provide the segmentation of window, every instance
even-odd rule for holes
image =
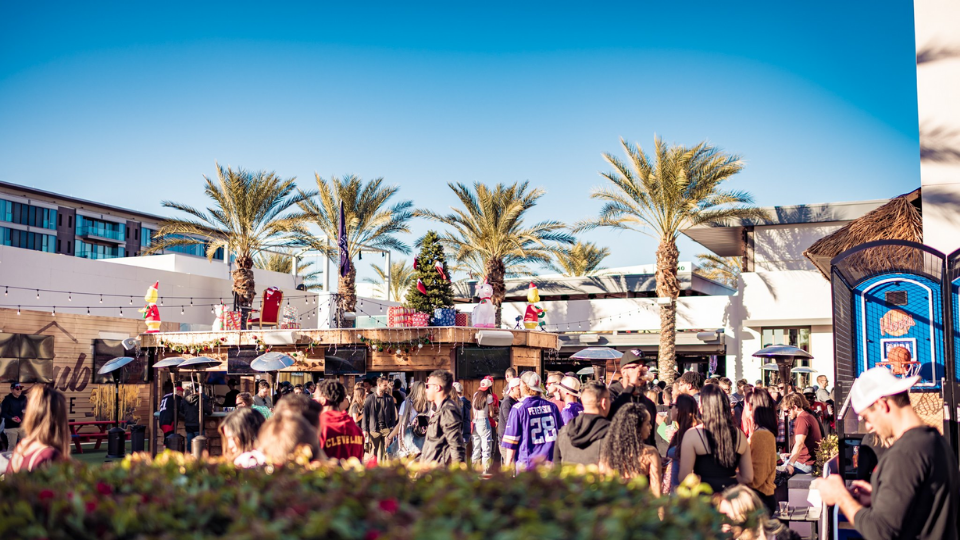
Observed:
[[[56,239],[55,235],[48,235],[4,227],[0,227],[0,244],[9,246],[53,253],[55,253]]]
[[[146,248],[151,246],[153,242],[153,236],[156,231],[144,227],[140,229],[141,247]]]
[[[57,252],[60,252],[61,250],[61,240],[58,239],[57,242]]]
[[[0,199],[0,221],[48,229],[56,229],[56,223],[58,214],[57,210],[39,207],[23,203],[19,203]]]
[[[95,236],[120,241],[124,241],[123,225],[117,223],[93,219],[83,216],[77,216],[77,236]]]
[[[809,353],[810,347],[810,327],[776,327],[770,328],[766,327],[761,330],[762,347],[774,345],[788,345],[797,347]],[[793,374],[791,384],[801,387],[811,379],[810,374]],[[764,384],[772,384],[779,374],[775,371],[765,371],[763,373]],[[802,360],[798,359],[793,367],[809,367],[809,360]]]
[[[91,259],[104,259],[117,258],[125,256],[125,251],[119,247],[96,244],[78,240],[77,245],[76,256]]]
[[[68,228],[72,228],[73,226],[73,216],[68,216]]]
[[[58,216],[58,226],[62,226],[63,225],[62,214]]]
[[[69,241],[67,243],[67,252],[68,254],[71,253],[72,249],[72,243],[73,242]]]

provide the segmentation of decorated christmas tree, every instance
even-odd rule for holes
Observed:
[[[433,231],[429,231],[423,239],[419,254],[414,260],[414,273],[415,285],[409,288],[406,297],[405,305],[417,311],[433,315],[435,308],[453,308],[453,292],[444,252],[437,234]]]

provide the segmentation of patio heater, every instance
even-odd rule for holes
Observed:
[[[759,358],[772,360],[776,365],[780,381],[785,383],[791,380],[790,373],[796,358],[813,359],[811,354],[797,347],[786,345],[770,345],[752,354],[752,356]],[[765,364],[763,370],[767,369]]]
[[[285,354],[277,352],[268,352],[254,359],[250,364],[250,368],[256,371],[263,372],[268,372],[273,375],[276,388],[275,394],[279,393],[279,387],[278,372],[283,369],[293,366],[296,362],[293,358]]]
[[[178,402],[176,392],[176,374],[178,371],[178,366],[186,360],[183,357],[165,358],[153,365],[155,369],[169,368],[171,381],[173,385],[173,405],[174,427],[173,431],[164,438],[164,446],[168,449],[180,452],[184,452],[184,440],[182,436],[177,433],[176,427],[179,421],[178,416]]]
[[[207,357],[196,357],[185,360],[178,365],[179,369],[183,369],[191,371],[191,381],[195,372],[197,375],[197,386],[199,394],[199,408],[200,436],[193,438],[190,450],[194,457],[201,458],[206,448],[207,440],[205,436],[205,432],[203,398],[204,394],[202,381],[203,377],[200,372],[209,368],[218,366],[222,363],[218,360]]]
[[[123,376],[123,367],[134,361],[134,357],[119,357],[111,360],[104,365],[98,372],[101,375],[111,374],[115,385],[115,426],[108,431],[108,451],[106,457],[108,461],[123,459],[125,452],[125,430],[120,427],[120,401],[119,392]]]

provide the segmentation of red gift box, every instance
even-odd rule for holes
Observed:
[[[423,313],[413,313],[409,318],[410,323],[409,326],[414,327],[425,327],[429,326],[430,315]]]
[[[457,313],[455,319],[455,326],[460,327],[467,327],[471,326],[471,313]]]

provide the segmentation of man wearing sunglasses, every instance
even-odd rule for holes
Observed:
[[[463,435],[463,412],[459,400],[453,399],[453,375],[447,370],[435,370],[428,378],[425,389],[427,400],[434,406],[434,412],[430,419],[420,458],[421,463],[445,466],[464,462],[466,450]]]
[[[642,353],[638,350],[631,350],[624,353],[620,361],[620,370],[622,377],[623,392],[616,397],[612,403],[607,417],[612,421],[617,411],[626,403],[636,403],[643,406],[648,410],[651,420],[655,419],[657,414],[656,404],[644,395],[644,389],[647,378],[647,368],[642,359]],[[652,446],[656,446],[655,431],[651,430],[650,436],[643,442]]]
[[[23,387],[19,383],[15,382],[10,385],[11,391],[3,400],[0,404],[0,417],[3,420],[8,441],[8,450],[13,451],[20,439],[21,431],[20,427],[26,407],[27,401],[27,397],[23,391]]]
[[[898,378],[885,368],[879,367],[865,371],[855,382],[850,391],[850,398],[854,411],[875,430],[878,437],[895,441],[881,457],[870,482],[854,481],[848,491],[842,477],[836,474],[817,481],[810,489],[818,489],[824,502],[829,505],[837,505],[857,531],[867,540],[882,539],[957,540],[960,511],[960,475],[955,458],[946,440],[937,430],[925,424],[912,407],[908,391],[920,377]]]

